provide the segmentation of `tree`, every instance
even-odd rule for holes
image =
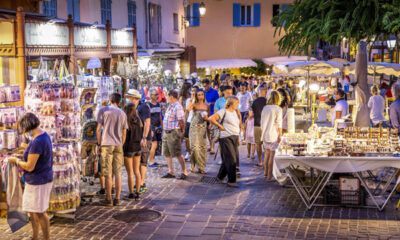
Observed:
[[[332,45],[339,44],[343,38],[347,38],[351,42],[358,43],[362,40],[369,42],[376,36],[387,36],[392,30],[384,25],[383,19],[388,8],[392,8],[395,0],[296,0],[271,21],[277,24],[274,35],[282,36],[277,42],[280,52],[288,55],[295,54],[304,54],[310,56],[311,50],[315,49],[318,41],[322,40]],[[356,91],[356,99],[362,99],[358,103],[361,107],[357,109],[356,119],[369,119],[369,115],[365,100],[369,95],[367,79],[367,66],[363,63],[361,69],[356,69],[356,80],[358,84]],[[357,56],[366,56],[366,54],[357,54]],[[358,49],[365,51],[365,47]],[[357,97],[361,95],[366,97]],[[359,125],[365,124],[365,121]]]

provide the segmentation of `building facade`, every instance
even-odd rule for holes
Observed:
[[[188,44],[196,46],[196,50],[197,61],[224,59],[260,59],[279,55],[278,47],[275,43],[279,38],[274,36],[275,27],[271,22],[272,18],[282,9],[293,1],[287,0],[198,0],[196,1],[188,1],[187,13],[192,13],[197,11],[193,7],[195,3],[204,2],[206,6],[206,14],[196,23],[191,23],[187,33],[188,39]]]

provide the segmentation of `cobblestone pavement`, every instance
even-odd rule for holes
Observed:
[[[261,168],[255,167],[253,160],[248,160],[245,148],[241,146],[241,166],[242,176],[239,181],[239,189],[228,188],[225,184],[212,184],[200,182],[201,176],[197,174],[190,174],[188,181],[165,179],[159,178],[167,171],[167,167],[162,157],[158,161],[163,164],[158,169],[149,169],[148,176],[148,190],[140,201],[122,201],[121,206],[110,208],[99,206],[95,203],[91,203],[78,209],[75,223],[69,220],[59,219],[54,220],[51,227],[51,233],[52,239],[62,240],[71,239],[161,239],[165,240],[198,239],[400,239],[400,213],[394,209],[398,196],[390,202],[385,211],[381,212],[374,209],[367,209],[332,207],[317,207],[308,211],[293,188],[284,188],[273,182],[267,183],[263,177]],[[153,221],[130,223],[116,220],[115,215],[124,211],[134,209],[149,209],[159,211],[162,216]],[[12,235],[4,219],[0,219],[0,239],[30,239],[31,233],[31,227],[27,226]],[[219,166],[213,156],[209,156],[207,167],[208,176],[215,176]],[[123,195],[127,194],[126,174],[124,173]],[[178,168],[177,160],[174,160],[175,167]],[[84,189],[89,189],[87,183]]]

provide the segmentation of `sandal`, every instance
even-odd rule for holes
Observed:
[[[206,174],[207,174],[204,170],[200,170],[199,168],[198,173],[205,175]]]
[[[258,167],[263,167],[262,163],[261,166],[258,162],[257,164],[254,165]]]
[[[190,169],[190,172],[195,173],[195,168],[194,167]]]
[[[181,180],[185,180],[189,177],[188,176],[182,173],[179,178]]]
[[[170,173],[165,174],[167,175],[162,176],[162,178],[175,178],[175,176]]]

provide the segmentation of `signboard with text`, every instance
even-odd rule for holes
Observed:
[[[111,44],[112,46],[123,47],[132,47],[133,45],[133,34],[131,31],[117,30],[112,30],[111,33]]]
[[[32,45],[55,46],[69,46],[69,30],[68,26],[59,24],[43,23],[26,23],[25,28],[25,36],[27,45]]]
[[[0,45],[6,45],[13,44],[14,42],[14,25],[12,22],[6,21],[0,21]]]
[[[76,46],[80,46],[101,47],[106,47],[107,45],[107,33],[105,29],[98,28],[82,27],[75,27],[74,30],[74,43]]]

